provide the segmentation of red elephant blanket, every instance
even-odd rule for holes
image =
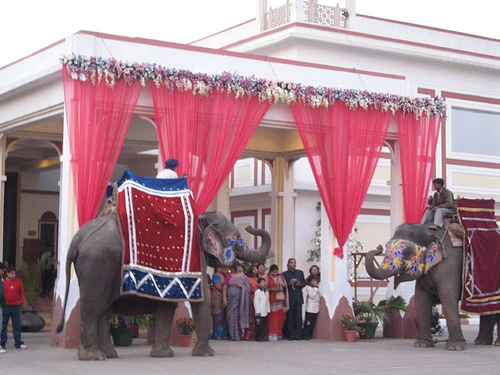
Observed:
[[[458,199],[457,204],[459,219],[466,232],[466,237],[464,241],[464,266],[462,288],[462,296],[461,309],[465,312],[481,314],[490,314],[500,312],[500,230],[495,219],[494,199],[484,200]]]
[[[118,184],[118,213],[120,220],[123,240],[122,295],[134,294],[149,298],[173,301],[199,301],[203,299],[201,283],[201,260],[198,230],[198,217],[193,199],[185,178],[173,179],[159,179],[137,176],[127,170]]]

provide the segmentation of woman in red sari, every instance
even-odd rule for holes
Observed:
[[[272,265],[269,270],[269,273],[267,277],[267,282],[269,294],[270,308],[270,313],[268,316],[266,333],[267,332],[269,341],[276,341],[282,339],[282,332],[286,317],[285,314],[289,307],[288,296],[288,289],[284,277],[279,273],[277,265]]]
[[[258,275],[258,271],[257,266],[252,265],[247,273],[248,280],[250,284],[250,291],[251,295],[250,300],[250,323],[249,327],[245,331],[244,340],[254,341],[256,340],[255,329],[256,325],[255,318],[255,310],[253,304],[255,291],[258,289],[258,285],[257,281]]]

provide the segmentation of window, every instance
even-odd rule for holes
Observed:
[[[451,152],[458,153],[500,157],[500,113],[497,113],[460,108],[452,108],[451,115]]]

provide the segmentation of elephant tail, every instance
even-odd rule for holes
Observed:
[[[61,333],[64,328],[65,322],[65,316],[68,298],[69,293],[70,281],[70,275],[72,263],[76,260],[78,253],[78,243],[74,239],[71,243],[70,248],[68,252],[66,263],[66,282],[65,289],[64,306],[63,306],[61,322],[59,324],[56,330],[57,334]]]

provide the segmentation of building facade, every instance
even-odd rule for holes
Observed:
[[[67,136],[65,126],[61,57],[73,53],[90,56],[112,57],[123,61],[155,62],[164,66],[206,73],[226,71],[317,86],[337,87],[414,96],[442,96],[447,102],[447,118],[442,127],[436,155],[435,177],[442,176],[456,196],[500,199],[500,41],[492,39],[356,14],[355,1],[347,1],[345,9],[321,4],[314,0],[304,1],[292,0],[270,9],[266,0],[257,1],[256,18],[187,45],[81,31],[27,57],[0,69],[0,196],[3,258],[16,265],[36,259],[42,246],[52,247],[63,266],[69,242],[77,227]],[[319,197],[292,114],[286,105],[276,104],[268,111],[225,185],[210,207],[224,213],[242,228],[249,224],[268,229],[272,233],[274,261],[284,270],[288,258],[297,257],[299,268],[306,270],[312,262],[307,261],[317,230],[321,228],[321,249],[322,289],[325,296],[325,318],[334,332],[334,317],[349,305],[353,293],[351,285],[352,269],[348,257],[340,259],[332,255],[335,240]],[[357,239],[366,251],[386,241],[403,220],[398,154],[397,123],[392,119],[382,156],[356,224]],[[143,89],[113,176],[116,181],[126,168],[140,175],[154,176],[161,167],[151,96]],[[65,276],[60,266],[55,296],[59,316]],[[401,294],[408,300],[412,299],[413,285],[401,285],[396,292],[388,284],[387,295]],[[78,299],[77,283],[73,278],[67,317],[76,309]],[[497,219],[500,214],[500,206],[497,202]],[[338,337],[331,333],[326,338]]]

